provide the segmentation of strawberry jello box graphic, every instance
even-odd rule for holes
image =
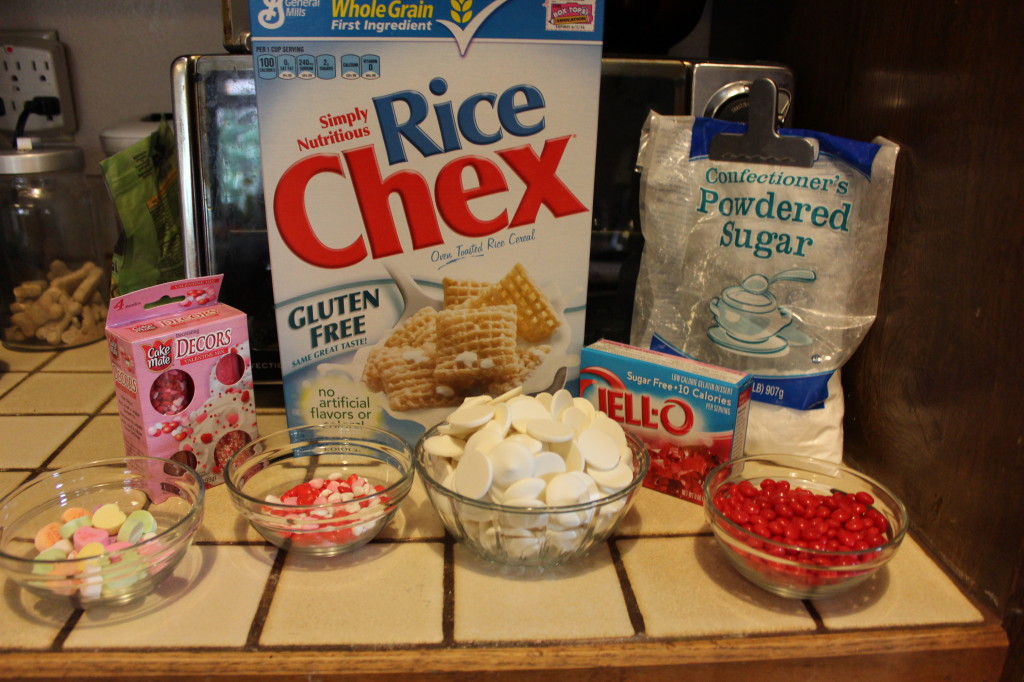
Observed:
[[[644,486],[703,505],[702,487],[707,474],[719,463],[743,455],[752,382],[749,374],[603,339],[582,349],[580,394],[645,443],[650,453],[651,463]]]
[[[231,454],[258,437],[257,422],[246,314],[218,301],[222,275],[159,284],[111,300],[105,329],[126,453],[130,456],[145,456],[176,460],[191,466],[200,474],[208,487],[222,482],[223,465]]]
[[[288,425],[343,422],[377,426],[414,440],[469,396],[521,387],[528,392],[577,386],[583,335],[590,246],[601,56],[603,0],[563,3],[538,0],[306,0],[250,0],[252,42],[271,268]]]

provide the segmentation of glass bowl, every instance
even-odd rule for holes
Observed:
[[[770,592],[785,597],[807,599],[831,596],[849,590],[869,578],[890,561],[908,532],[909,522],[905,506],[891,491],[873,479],[846,466],[812,458],[792,455],[758,455],[739,458],[722,464],[711,471],[704,482],[705,514],[718,542],[733,566],[748,580]]]
[[[633,474],[625,487],[613,493],[600,495],[593,493],[588,501],[577,504],[554,506],[519,506],[499,503],[490,497],[477,499],[460,494],[446,484],[453,466],[450,462],[428,453],[424,446],[428,439],[442,434],[435,425],[421,437],[415,448],[415,464],[433,507],[447,530],[453,537],[483,559],[499,564],[515,566],[554,567],[586,555],[595,545],[606,540],[628,511],[646,475],[650,461],[647,449],[639,439],[625,433],[629,451],[628,462]]]
[[[149,457],[133,457],[104,460],[44,473],[0,499],[0,565],[10,578],[36,596],[82,608],[125,603],[147,594],[172,572],[191,544],[203,517],[205,486],[195,470],[179,462]]]
[[[355,550],[373,539],[388,523],[411,488],[414,476],[410,446],[391,432],[364,426],[342,425],[312,425],[282,430],[253,441],[231,456],[225,465],[224,478],[235,506],[261,536],[276,546],[292,552],[320,556],[332,556]]]

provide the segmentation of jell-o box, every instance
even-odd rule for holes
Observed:
[[[703,503],[702,486],[707,473],[719,463],[743,455],[752,382],[752,377],[746,373],[603,339],[584,348],[581,355],[580,394],[646,444],[652,461],[644,482],[644,486],[699,504]]]

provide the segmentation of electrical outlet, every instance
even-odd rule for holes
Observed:
[[[78,130],[72,98],[64,45],[57,40],[55,31],[33,32],[0,32],[0,134],[13,135],[26,104],[36,97],[57,97],[60,102],[60,114],[50,115],[30,114],[25,120],[25,134],[42,137],[67,136]]]

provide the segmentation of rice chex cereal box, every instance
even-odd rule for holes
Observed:
[[[651,463],[644,486],[702,505],[702,486],[707,473],[719,463],[743,455],[752,382],[750,374],[610,341],[602,340],[582,349],[580,394],[646,444],[651,456]]]
[[[412,440],[469,396],[523,386],[530,391],[575,384],[584,327],[600,73],[603,0],[250,0],[252,39],[270,255],[288,425],[349,422],[386,428]]]

